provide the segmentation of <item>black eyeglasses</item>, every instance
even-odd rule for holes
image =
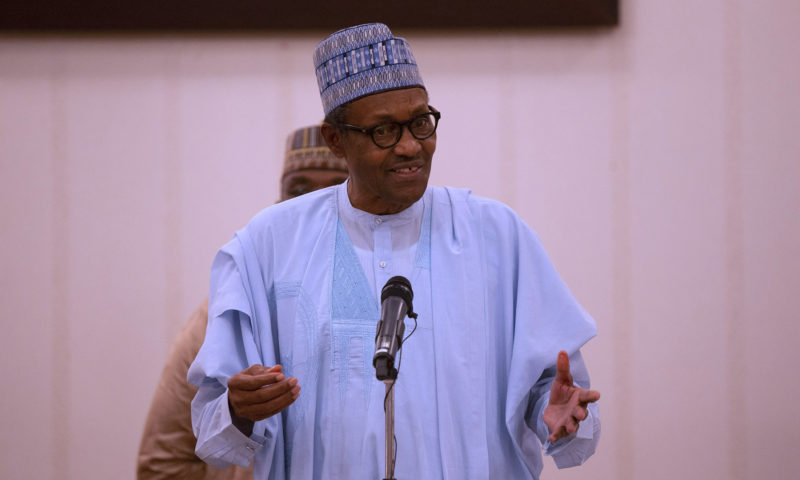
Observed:
[[[424,140],[432,136],[436,131],[441,114],[439,111],[434,110],[415,116],[405,122],[388,122],[379,124],[369,128],[365,128],[347,124],[338,124],[338,126],[357,131],[371,137],[376,146],[385,149],[395,146],[401,139],[403,132],[403,128],[407,126],[412,136],[418,140]]]

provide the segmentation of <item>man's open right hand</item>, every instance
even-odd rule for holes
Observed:
[[[300,390],[297,379],[293,377],[287,377],[283,374],[281,365],[269,367],[255,364],[230,377],[228,381],[228,397],[231,413],[240,419],[253,422],[265,419],[281,412],[298,398]],[[241,430],[246,433],[241,424],[234,419],[234,423]],[[252,422],[250,424],[248,430],[252,430]]]

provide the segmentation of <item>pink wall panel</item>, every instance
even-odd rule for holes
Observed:
[[[461,186],[511,204],[539,233],[558,270],[598,323],[600,335],[584,350],[595,385],[602,393],[603,438],[597,454],[582,468],[558,471],[548,462],[544,478],[670,479],[675,478],[734,479],[792,478],[799,475],[800,424],[792,401],[800,392],[794,379],[800,305],[795,277],[800,268],[800,137],[795,132],[800,116],[800,35],[794,25],[800,8],[787,0],[774,0],[757,6],[736,2],[640,2],[623,5],[621,26],[611,30],[409,35],[433,102],[443,113],[431,183]],[[276,201],[285,135],[292,129],[322,119],[310,59],[317,35],[251,37],[0,37],[0,300],[2,373],[7,385],[0,421],[0,478],[132,479],[142,422],[173,335],[205,294],[213,253],[256,212]]]

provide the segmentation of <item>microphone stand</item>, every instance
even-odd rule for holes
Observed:
[[[389,280],[383,288],[381,295],[381,319],[378,324],[376,335],[376,351],[372,361],[376,371],[376,378],[385,384],[384,410],[385,414],[385,480],[394,480],[394,465],[396,457],[394,450],[394,387],[398,374],[398,370],[395,366],[395,356],[398,355],[404,340],[403,336],[405,328],[403,319],[407,316],[416,320],[417,314],[413,312],[412,300],[413,294],[409,281],[401,276],[395,276]]]
[[[386,394],[384,408],[385,406],[385,455],[386,459],[385,468],[385,478],[382,480],[396,480],[393,475],[394,471],[394,392],[393,387],[397,377],[397,370],[392,367],[389,372],[388,377],[384,381]]]

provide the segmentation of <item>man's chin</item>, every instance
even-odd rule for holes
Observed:
[[[409,207],[421,199],[425,192],[427,187],[427,181],[423,184],[419,185],[415,185],[411,188],[404,189],[400,195],[397,195],[397,204],[403,205],[402,210]]]

